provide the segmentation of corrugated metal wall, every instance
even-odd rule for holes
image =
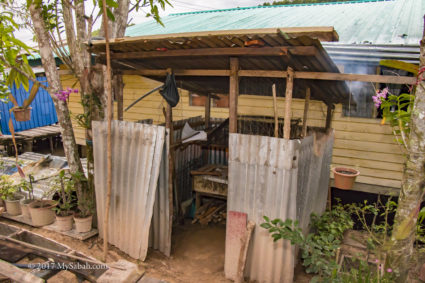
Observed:
[[[263,215],[273,218],[290,219],[296,219],[296,199],[297,171],[298,149],[300,145],[298,140],[287,140],[269,137],[237,134],[230,134],[229,141],[229,176],[228,199],[228,210],[248,213],[248,219],[257,223],[253,234],[247,258],[245,273],[250,279],[260,282],[292,282],[294,266],[294,249],[288,241],[279,241],[274,243],[268,232],[258,226],[264,222]]]
[[[298,173],[297,204],[297,218],[304,233],[308,233],[308,227],[311,213],[321,214],[325,211],[328,193],[330,170],[334,137],[333,130],[329,135],[325,135],[320,137],[316,136],[310,136],[302,140],[299,154]]]
[[[24,122],[16,122],[13,114],[12,116],[12,120],[15,131],[17,132],[38,127],[54,124],[58,121],[55,108],[52,99],[45,89],[39,88],[38,92],[31,105],[32,109],[31,114],[31,120]],[[0,122],[1,126],[1,130],[3,134],[10,134],[8,123],[10,115],[9,110],[14,106],[11,102],[7,103],[0,103],[0,112],[1,118]],[[22,85],[19,89],[14,85],[10,90],[20,106],[22,105],[24,100],[28,98],[29,92],[26,92]],[[37,77],[36,79],[44,85],[47,85],[46,77]],[[29,82],[30,90],[33,84],[34,83]]]
[[[237,134],[230,134],[229,143],[229,169],[228,210],[248,213],[248,219],[256,223],[248,254],[245,275],[251,279],[260,282],[278,282],[288,283],[293,282],[295,260],[295,248],[287,241],[274,242],[268,232],[258,225],[264,222],[263,217],[299,220],[302,228],[306,231],[309,224],[309,217],[311,212],[319,213],[324,211],[326,205],[329,177],[329,168],[331,161],[333,141],[333,133],[319,140],[312,136],[306,138],[302,140],[287,140],[268,137]]]
[[[112,157],[113,167],[111,205],[109,223],[109,242],[134,258],[145,260],[149,241],[149,234],[153,211],[154,203],[157,193],[157,185],[162,157],[165,134],[165,128],[161,126],[148,125],[121,121],[112,121]],[[97,211],[100,236],[103,237],[103,222],[106,196],[107,156],[106,152],[107,134],[107,123],[95,121],[93,125],[95,182]]]

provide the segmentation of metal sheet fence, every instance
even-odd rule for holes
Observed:
[[[256,227],[254,231],[248,253],[245,274],[251,280],[261,282],[292,282],[294,266],[294,249],[288,241],[282,241],[274,242],[266,230],[259,227],[265,215],[272,218],[291,219],[296,219],[296,196],[297,178],[297,168],[299,140],[287,140],[269,137],[237,134],[230,134],[229,141],[229,176],[228,199],[228,210],[248,213],[248,219],[256,223]]]
[[[24,122],[17,122],[12,114],[12,122],[16,132],[49,125],[56,123],[58,121],[56,111],[52,99],[45,89],[39,88],[37,95],[31,105],[32,109],[31,114],[31,120]],[[13,106],[12,102],[4,103],[0,102],[0,114],[1,118],[0,121],[2,134],[10,134],[8,123],[10,115],[9,111]],[[29,93],[21,86],[19,89],[14,85],[10,90],[20,106],[22,105],[24,100],[28,98]],[[46,77],[36,77],[37,81],[41,81],[43,85],[47,86]],[[34,83],[29,82],[30,90],[33,84]]]
[[[258,225],[264,222],[263,217],[287,219],[298,219],[302,228],[307,231],[310,220],[309,216],[311,212],[321,213],[325,210],[329,178],[329,168],[331,160],[333,141],[333,133],[319,140],[311,136],[301,140],[287,140],[269,137],[237,134],[230,134],[229,143],[229,169],[228,210],[248,213],[248,219],[256,223],[248,254],[245,275],[252,280],[260,282],[293,282],[295,260],[295,248],[287,241],[274,242],[268,232]]]
[[[330,166],[331,162],[334,137],[333,131],[328,135],[322,135],[320,138],[316,135],[310,136],[301,141],[300,154],[298,169],[297,208],[297,218],[304,233],[308,233],[308,227],[311,213],[321,214],[325,211],[328,192],[330,171]]]
[[[144,260],[147,253],[149,234],[155,199],[157,195],[157,184],[162,156],[165,136],[165,127],[118,121],[112,121],[112,157],[113,167],[111,203],[109,223],[109,242],[134,258]],[[107,157],[106,153],[107,133],[107,122],[93,122],[95,182],[97,210],[100,235],[103,238],[103,223],[106,195]]]

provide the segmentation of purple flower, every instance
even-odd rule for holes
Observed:
[[[377,259],[376,258],[374,262],[376,263],[379,263],[379,260]]]
[[[389,273],[391,273],[393,270],[390,268],[389,267],[386,271]]]
[[[75,93],[78,93],[79,92],[78,89],[73,89],[74,94]]]

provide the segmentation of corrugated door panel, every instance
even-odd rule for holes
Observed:
[[[146,257],[149,239],[149,233],[156,193],[165,136],[165,127],[119,121],[112,121],[112,183],[111,204],[109,225],[109,242],[134,258],[144,260]],[[107,155],[106,151],[107,137],[107,123],[95,121],[93,125],[96,198],[100,236],[103,236],[103,228],[104,206],[106,198]]]

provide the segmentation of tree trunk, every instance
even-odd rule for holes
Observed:
[[[398,268],[400,275],[397,282],[407,282],[407,278],[410,265],[409,261],[412,257],[414,248],[416,225],[421,203],[424,197],[425,179],[425,87],[425,81],[421,80],[417,86],[414,106],[411,117],[411,131],[408,146],[409,150],[402,180],[402,186],[399,198],[394,227],[389,248],[389,256],[388,267],[393,269]],[[420,46],[420,69],[425,67],[425,28],[424,33]]]
[[[58,99],[54,94],[63,89],[62,88],[59,74],[56,67],[56,64],[50,44],[50,41],[48,35],[42,16],[42,11],[41,7],[33,3],[32,3],[29,8],[38,42],[42,63],[45,71],[49,88],[49,92],[54,104],[60,126],[64,150],[69,166],[71,173],[83,172],[83,170],[79,156],[73,130],[69,111],[66,102]]]

